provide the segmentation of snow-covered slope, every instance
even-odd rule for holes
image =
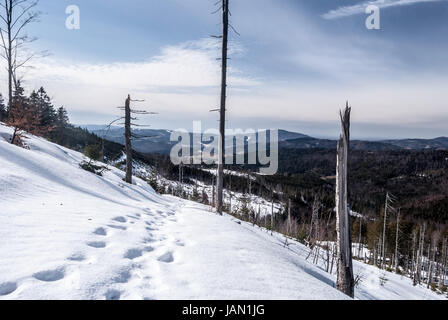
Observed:
[[[156,194],[145,181],[136,178],[132,187],[122,182],[123,172],[113,167],[101,177],[81,169],[78,164],[85,159],[83,155],[33,136],[24,140],[30,149],[10,145],[7,141],[11,133],[10,128],[0,125],[0,299],[345,299],[346,297],[334,289],[334,277],[306,260],[306,248],[297,243],[283,247],[284,238],[277,234],[271,235],[264,230],[236,220],[229,216],[219,217],[204,206],[172,197],[162,197]],[[380,286],[375,271],[357,264],[357,268],[366,271],[356,297],[369,299],[390,298],[438,298],[424,288],[414,288],[404,279],[390,276],[390,281],[384,286]]]

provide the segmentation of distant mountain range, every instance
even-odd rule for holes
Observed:
[[[373,151],[390,150],[421,150],[425,149],[448,150],[448,137],[440,137],[433,139],[411,139],[389,140],[376,141],[356,140],[351,140],[351,148],[355,150],[369,150]],[[177,142],[170,142],[170,136],[172,131],[168,130],[140,129],[142,130],[133,130],[133,134],[142,138],[136,139],[133,143],[133,148],[142,153],[152,153],[169,154],[172,147]],[[304,134],[292,132],[284,130],[279,130],[279,149],[335,149],[338,141],[329,139],[321,139],[308,136]],[[80,126],[99,136],[124,145],[124,128],[118,127],[112,127],[109,131],[105,131],[104,126],[92,125]]]

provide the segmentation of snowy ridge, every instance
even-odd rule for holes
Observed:
[[[12,130],[0,124],[0,192],[1,196],[0,253],[0,299],[347,299],[344,295],[333,288],[335,277],[306,260],[308,249],[297,242],[291,241],[289,247],[284,247],[285,238],[226,215],[220,217],[209,211],[208,207],[169,196],[161,197],[143,180],[136,178],[134,185],[127,185],[122,180],[125,173],[111,166],[101,177],[81,169],[78,164],[85,159],[83,155],[33,136],[25,139],[28,149],[13,146],[7,142]],[[377,280],[380,270],[355,262],[355,273],[361,271],[364,277],[356,291],[358,299],[433,299],[441,297],[423,288],[413,288],[408,280],[387,273],[388,282],[382,287]]]

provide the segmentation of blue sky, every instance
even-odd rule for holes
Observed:
[[[448,0],[230,0],[232,24],[242,36],[232,34],[229,85],[229,127],[254,128],[278,127],[322,137],[335,137],[338,132],[338,111],[349,99],[353,107],[353,137],[365,138],[448,136],[447,80],[448,64]],[[28,89],[44,85],[57,104],[66,106],[73,122],[81,124],[101,124],[113,119],[127,94],[148,101],[139,107],[148,107],[161,114],[144,120],[157,128],[191,128],[193,120],[204,120],[204,127],[216,126],[217,115],[207,112],[219,104],[219,43],[208,36],[220,33],[220,16],[211,14],[216,0],[40,0],[41,22],[29,28],[28,33],[39,37],[33,48],[49,50],[53,55],[34,63],[35,68],[22,74]],[[79,6],[81,14],[81,30],[65,29],[65,7],[73,4]],[[370,2],[380,7],[381,30],[367,30],[365,8]]]

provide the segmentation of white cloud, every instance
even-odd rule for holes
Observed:
[[[69,111],[82,112],[89,112],[96,114],[114,115],[118,112],[116,108],[123,103],[128,93],[139,99],[145,99],[148,106],[160,112],[174,112],[178,114],[190,109],[191,114],[207,112],[210,108],[218,106],[218,96],[220,84],[220,61],[216,58],[220,57],[220,42],[212,39],[203,39],[196,41],[190,41],[178,45],[163,47],[160,54],[146,61],[138,62],[120,62],[105,64],[98,64],[56,59],[50,57],[34,62],[32,69],[28,69],[24,75],[24,86],[28,91],[44,86],[56,105],[65,105]],[[230,66],[228,80],[234,90],[245,90],[251,87],[259,85],[258,80],[245,76],[243,72]],[[244,54],[244,50],[238,43],[232,42],[229,46],[229,52],[233,57]],[[1,85],[1,92],[6,92],[6,79],[3,74]]]
[[[99,64],[81,63],[74,61],[64,61],[47,59],[34,64],[35,68],[27,73],[26,78],[34,82],[41,81],[62,81],[69,82],[75,85],[88,85],[112,88],[125,88],[129,90],[146,90],[152,87],[164,88],[170,87],[198,88],[219,85],[220,62],[215,59],[219,56],[218,42],[211,40],[190,41],[177,46],[171,46],[163,48],[161,54],[143,62],[120,62],[109,64]],[[249,86],[255,84],[254,80],[241,76],[237,70],[230,69],[230,78],[235,85]],[[230,51],[237,53],[243,50],[234,43]]]
[[[343,6],[336,9],[330,11],[322,15],[323,18],[328,20],[340,18],[354,15],[359,14],[364,14],[366,9],[370,5],[374,5],[380,8],[387,8],[391,7],[412,5],[418,3],[435,2],[446,1],[444,0],[372,0],[370,1],[365,1],[355,5],[349,6]]]

